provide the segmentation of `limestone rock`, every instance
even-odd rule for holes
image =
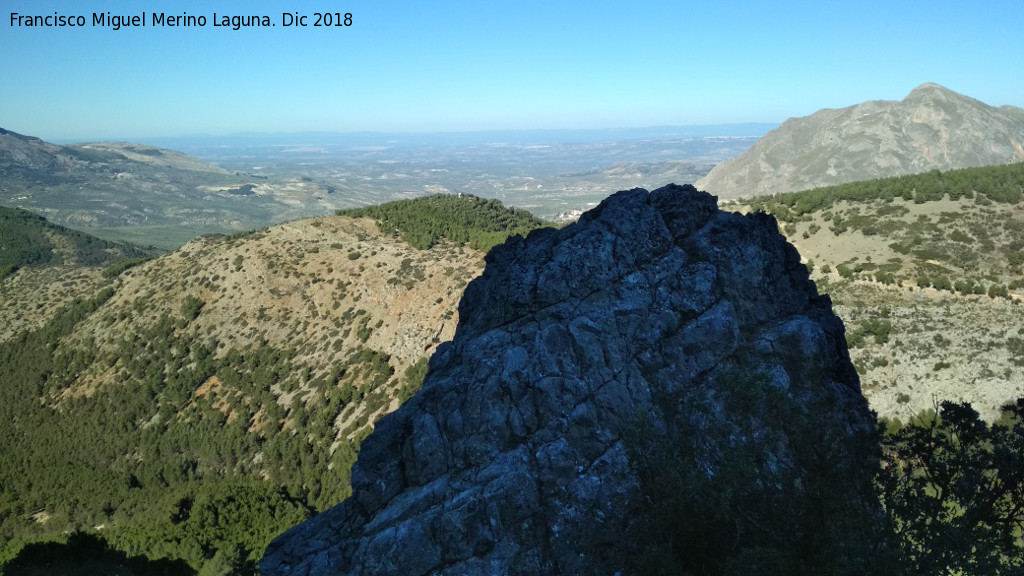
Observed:
[[[282,535],[269,546],[260,567],[267,575],[386,574],[627,574],[637,571],[636,555],[655,534],[646,534],[645,513],[651,509],[650,458],[666,457],[651,447],[666,444],[689,456],[691,485],[678,489],[699,494],[737,476],[722,488],[783,512],[777,517],[794,543],[845,568],[818,573],[873,573],[885,544],[878,504],[870,485],[877,459],[874,424],[848,356],[842,322],[832,314],[829,297],[818,295],[795,249],[778,233],[774,218],[763,214],[742,215],[718,211],[715,198],[691,187],[669,186],[650,192],[638,189],[616,193],[566,229],[542,229],[492,249],[483,275],[469,284],[459,308],[460,322],[452,342],[437,349],[422,391],[380,422],[363,445],[352,475],[352,498]],[[735,526],[759,523],[753,508]]]

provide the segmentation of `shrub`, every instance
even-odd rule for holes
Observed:
[[[1009,293],[1006,286],[1001,285],[993,284],[989,286],[988,293],[989,297],[994,299],[995,297],[1009,298]]]
[[[205,302],[189,294],[183,301],[181,307],[181,312],[184,318],[190,321],[196,319],[205,305]]]
[[[1019,574],[1024,562],[1024,549],[1019,544],[1019,535],[1024,526],[1024,426],[1020,423],[1024,410],[1024,399],[1004,408],[1004,415],[996,425],[988,426],[968,403],[943,402],[937,411],[921,413],[907,425],[898,428],[883,422],[879,427],[882,440],[883,465],[876,482],[900,550],[904,574]]]
[[[428,358],[424,357],[419,359],[416,363],[408,367],[405,372],[405,381],[398,393],[399,400],[403,403],[410,398],[421,389],[426,375],[428,371]]]

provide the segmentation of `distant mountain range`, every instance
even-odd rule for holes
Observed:
[[[0,129],[0,204],[26,209],[46,216],[50,221],[83,230],[103,238],[171,249],[205,233],[232,233],[305,217],[439,192],[463,193],[498,199],[547,219],[568,218],[596,204],[613,191],[638,187],[658,187],[669,181],[692,182],[706,174],[714,165],[745,150],[773,126],[760,124],[664,127],[616,130],[479,132],[442,134],[321,133],[236,135],[220,138],[194,137],[148,141],[166,148],[132,143],[99,143],[59,145]]]
[[[823,109],[807,117],[791,119],[766,135],[747,151],[718,165],[696,183],[697,187],[726,198],[796,191],[857,181],[924,172],[935,169],[946,170],[1024,161],[1024,109],[1011,106],[993,107],[935,84],[927,83],[916,88],[902,101],[871,101],[840,109]]]
[[[60,146],[0,128],[0,204],[19,207],[44,215],[53,223],[85,230],[109,239],[132,241],[139,244],[171,248],[204,233],[242,231],[289,219],[328,212],[332,207],[317,205],[316,199],[329,193],[325,187],[314,181],[268,183],[266,178],[237,171],[230,171],[178,152],[140,144],[112,142]]]
[[[254,132],[216,136],[203,134],[160,138],[147,138],[142,140],[151,145],[189,152],[211,147],[234,146],[339,146],[362,147],[390,146],[401,147],[453,147],[495,145],[517,146],[604,142],[614,142],[626,140],[661,140],[715,137],[759,137],[777,127],[778,123],[751,123],[664,126],[600,129],[542,129],[442,132],[296,132],[276,133]]]
[[[5,174],[19,174],[37,176],[39,171],[73,171],[84,168],[90,164],[94,165],[115,162],[132,162],[165,168],[225,175],[232,173],[181,153],[140,144],[108,143],[74,144],[63,146],[46,142],[37,137],[23,135],[0,128],[0,170]]]
[[[571,219],[616,190],[691,182],[724,199],[792,191],[884,177],[1024,161],[1024,110],[1012,106],[992,107],[934,84],[922,84],[900,102],[875,101],[789,120],[759,139],[767,125],[680,127],[594,131],[532,131],[428,135],[336,134],[239,135],[221,140],[187,139],[167,143],[194,156],[133,142],[59,145],[0,129],[0,205],[19,207],[46,216],[50,221],[108,239],[172,249],[202,234],[240,232],[295,219],[434,193],[465,193],[497,199],[550,220]]]

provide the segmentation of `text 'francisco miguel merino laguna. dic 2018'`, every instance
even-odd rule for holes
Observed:
[[[26,15],[15,12],[10,12],[10,27],[103,27],[115,30],[134,27],[204,27],[211,23],[213,27],[223,27],[235,30],[245,27],[269,27],[279,25],[266,15],[219,15],[215,12],[210,19],[203,15],[191,15],[186,12],[179,15],[172,15],[161,12],[142,13],[135,15],[120,15],[107,12],[91,14],[91,18],[83,15],[65,15],[55,12],[51,15]],[[310,16],[294,13],[282,13],[280,23],[281,27],[343,27],[352,25],[352,13],[314,13]]]

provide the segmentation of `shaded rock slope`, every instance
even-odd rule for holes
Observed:
[[[674,488],[681,494],[714,494],[722,512],[743,511],[726,522],[706,522],[698,516],[681,521],[699,527],[690,542],[730,541],[725,554],[776,547],[793,567],[813,568],[816,573],[882,574],[881,514],[870,484],[877,460],[874,424],[848,356],[842,322],[833,315],[828,296],[819,296],[794,248],[779,235],[773,217],[719,212],[715,198],[690,187],[669,186],[651,192],[641,189],[619,192],[563,230],[546,229],[511,239],[488,253],[485,273],[469,285],[459,306],[460,322],[452,342],[437,349],[422,391],[381,421],[363,445],[352,474],[353,496],[338,506],[286,532],[269,546],[261,564],[262,574],[605,574],[638,572],[638,560],[659,536],[649,512],[657,507],[659,469],[684,469],[687,485]]]

